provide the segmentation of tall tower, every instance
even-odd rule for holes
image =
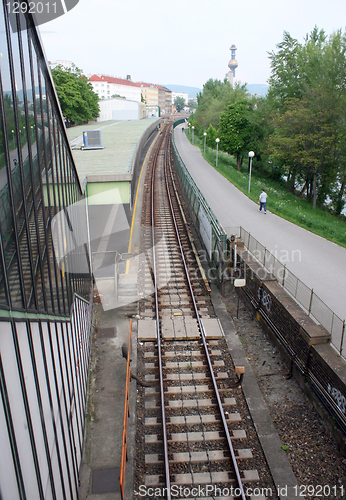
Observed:
[[[230,70],[226,75],[226,77],[232,86],[233,88],[233,80],[235,77],[235,70],[238,66],[238,63],[235,58],[235,51],[237,50],[235,45],[234,44],[230,47],[231,53],[231,58],[228,64],[228,66]]]

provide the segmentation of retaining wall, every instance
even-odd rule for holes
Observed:
[[[246,279],[246,286],[237,289],[241,296],[249,306],[258,320],[277,346],[290,367],[292,374],[313,403],[331,433],[338,443],[342,451],[346,455],[346,362],[330,344],[330,335],[325,328],[308,316],[294,299],[280,286],[275,277],[266,271],[246,250],[242,249],[238,242],[237,256],[239,260],[236,269],[232,268],[229,278],[224,279],[222,292],[226,294],[233,285],[234,277],[241,277]]]
[[[133,207],[133,203],[136,192],[136,188],[139,176],[141,163],[142,153],[147,142],[152,134],[154,134],[160,127],[163,119],[158,119],[145,130],[141,136],[136,146],[133,157],[132,161],[131,172],[132,179],[131,180],[131,204]]]

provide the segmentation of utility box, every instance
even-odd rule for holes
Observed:
[[[83,149],[103,149],[101,138],[101,131],[99,130],[95,130],[91,131],[84,131],[83,134]]]

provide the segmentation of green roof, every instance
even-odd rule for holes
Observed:
[[[144,132],[150,125],[159,120],[158,118],[148,118],[140,120],[118,121],[108,121],[68,128],[67,133],[72,149],[74,159],[79,177],[82,184],[85,180],[95,182],[120,178],[120,176],[126,176],[126,180],[130,180],[133,159],[138,141]],[[82,150],[83,142],[82,132],[91,130],[101,130],[101,142],[104,149],[98,149]]]

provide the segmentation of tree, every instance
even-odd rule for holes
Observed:
[[[306,191],[308,197],[312,199],[314,209],[316,205],[318,187],[323,186],[323,180],[328,179],[332,172],[334,163],[335,131],[333,124],[328,118],[329,110],[328,102],[320,89],[315,89],[312,96],[307,96],[298,100],[293,98],[286,102],[287,112],[277,117],[275,132],[271,140],[272,154],[274,159],[283,159],[289,163],[289,170],[293,168],[296,176],[298,174],[305,183],[302,191]],[[314,106],[310,105],[314,101]]]
[[[210,124],[206,132],[207,132],[206,141],[207,146],[212,147],[210,148],[214,149],[216,148],[216,144],[215,140],[217,137],[217,130]]]
[[[197,94],[197,101],[198,105],[195,114],[194,112],[197,129],[203,128],[207,129],[211,123],[215,129],[218,129],[219,125],[220,116],[226,106],[246,97],[246,85],[237,85],[234,90],[227,79],[223,81],[210,79],[203,85],[203,92]]]
[[[346,101],[346,37],[340,30],[327,37],[324,31],[316,28],[306,37],[302,45],[285,31],[283,41],[278,46],[279,52],[270,54],[272,70],[268,99],[273,111],[274,134],[268,142],[269,149],[272,148],[272,157],[287,167],[287,185],[293,190],[297,187],[311,199],[314,208],[316,204],[323,205],[327,201],[334,200],[337,212],[343,206],[345,159],[344,155],[346,135],[345,129]]]
[[[185,99],[183,97],[177,96],[174,101],[174,105],[176,108],[177,112],[180,112],[185,106]]]
[[[257,134],[256,126],[253,119],[254,107],[253,102],[247,99],[243,99],[236,102],[236,103],[229,105],[220,117],[220,125],[219,129],[220,145],[221,149],[235,156],[237,160],[237,166],[238,170],[241,170],[244,155],[247,154],[250,149],[254,149],[254,144]]]
[[[278,109],[285,108],[285,103],[288,98],[301,98],[301,83],[300,70],[298,62],[299,57],[298,55],[300,46],[297,40],[292,38],[288,32],[284,31],[283,41],[277,45],[279,51],[275,54],[273,50],[269,55],[271,62],[271,68],[272,74],[269,80],[270,87],[268,94],[268,98],[272,103],[272,107]]]
[[[92,120],[99,116],[99,111],[98,98],[87,78],[83,75],[81,70],[74,65],[70,68],[65,68],[60,65],[52,70],[52,75],[62,111],[63,115],[72,123],[80,123]]]
[[[192,99],[188,101],[188,107],[191,109],[196,109],[197,107],[197,103],[193,100]]]

